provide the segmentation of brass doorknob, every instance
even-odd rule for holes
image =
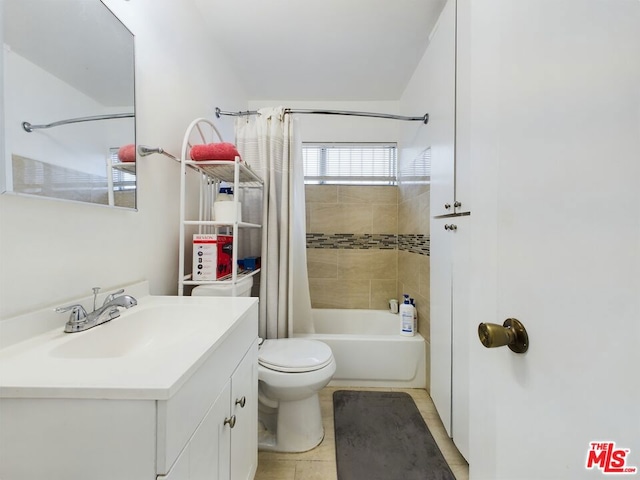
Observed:
[[[488,348],[493,348],[507,345],[514,353],[525,353],[528,349],[529,344],[528,335],[524,326],[521,322],[514,318],[508,318],[502,325],[490,323],[481,323],[478,327],[478,335],[481,343]]]

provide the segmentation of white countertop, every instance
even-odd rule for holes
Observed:
[[[195,297],[151,296],[137,297],[138,305],[121,312],[121,317],[86,331],[77,333],[64,333],[62,326],[31,337],[0,350],[0,398],[88,398],[111,399],[142,399],[161,400],[170,398],[232,331],[251,308],[257,304],[257,298],[243,297]]]

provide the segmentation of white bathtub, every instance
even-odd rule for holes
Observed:
[[[295,337],[321,340],[331,347],[337,366],[336,372],[330,385],[337,386],[427,388],[427,343],[419,333],[412,337],[401,336],[399,315],[382,310],[325,309],[312,309],[312,315],[316,334],[294,334]]]

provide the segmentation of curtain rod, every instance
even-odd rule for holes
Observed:
[[[429,119],[429,114],[427,113],[420,117],[413,117],[387,114],[367,112],[332,110],[299,109],[285,108],[285,113],[298,114],[316,114],[337,115],[356,116],[380,118],[408,121],[421,121],[425,124],[427,124]],[[234,116],[257,115],[259,111],[229,112],[220,110],[217,106],[214,113],[218,119],[222,115]]]
[[[82,117],[63,120],[48,124],[38,125],[33,125],[28,122],[22,122],[22,127],[27,132],[31,132],[36,129],[43,129],[55,127],[68,124],[92,121],[109,119],[126,118],[136,117],[134,113],[120,113],[118,114],[112,114]]]

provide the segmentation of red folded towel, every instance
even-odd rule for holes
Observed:
[[[136,153],[134,144],[130,144],[120,147],[118,151],[118,157],[121,162],[136,162]]]
[[[233,161],[236,156],[240,156],[237,149],[233,144],[225,142],[221,142],[219,143],[214,143],[195,145],[191,148],[190,155],[192,159],[197,161],[218,160],[226,160]]]

